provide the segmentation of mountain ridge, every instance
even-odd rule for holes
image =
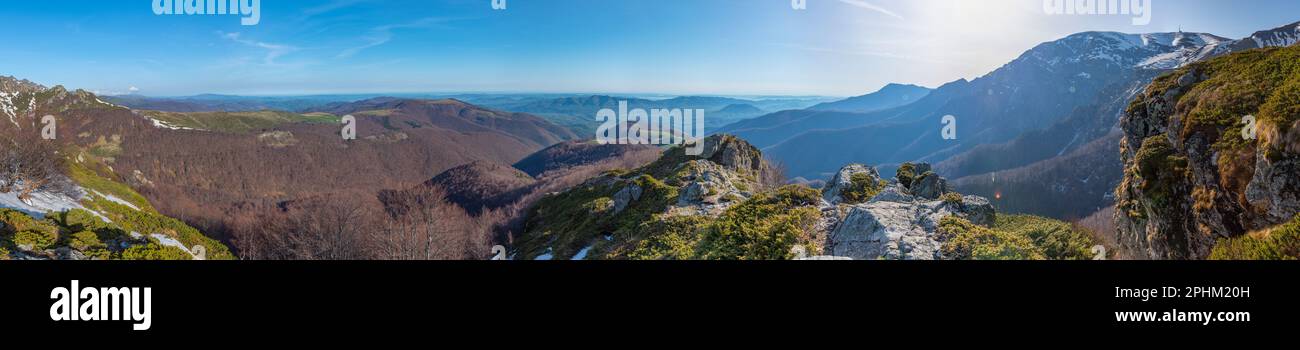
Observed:
[[[819,104],[808,108],[810,110],[831,111],[852,112],[863,113],[893,108],[909,104],[923,98],[930,93],[932,89],[910,84],[899,84],[891,83],[875,92],[838,101]]]

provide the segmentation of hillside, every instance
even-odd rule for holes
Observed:
[[[159,213],[147,199],[119,181],[112,168],[105,165],[87,148],[71,144],[63,144],[35,138],[35,128],[27,127],[29,116],[57,110],[67,111],[71,107],[96,110],[112,110],[117,108],[94,100],[92,95],[81,92],[68,93],[60,87],[48,89],[32,84],[15,84],[13,79],[0,76],[0,88],[9,89],[1,94],[27,98],[28,104],[21,110],[12,109],[15,123],[0,126],[0,260],[16,259],[23,260],[178,260],[233,259],[234,255],[226,245],[210,238],[184,222]]]
[[[537,177],[549,172],[596,163],[607,159],[627,156],[640,158],[649,157],[657,158],[662,151],[658,147],[646,145],[603,145],[590,141],[572,141],[557,144],[537,152],[515,163],[514,167],[532,176]]]
[[[956,191],[992,198],[999,211],[1073,220],[1081,219],[1114,203],[1114,189],[1119,183],[1122,177],[1120,156],[1115,149],[1120,139],[1120,133],[1116,132],[1092,142],[1064,155],[1024,166],[989,173],[958,178],[951,183]]]
[[[250,112],[196,112],[186,113],[151,111],[138,111],[143,116],[153,120],[156,126],[175,129],[183,129],[237,133],[244,133],[268,129],[287,124],[302,123],[339,125],[341,117],[324,113],[302,114],[269,110]]]
[[[1216,245],[1226,240],[1234,241],[1251,232],[1268,231],[1295,218],[1300,206],[1300,139],[1300,46],[1245,51],[1185,66],[1154,81],[1128,109],[1122,121],[1124,133],[1121,145],[1124,174],[1123,181],[1117,189],[1117,222],[1121,243],[1156,259],[1202,259],[1210,256]],[[1242,122],[1245,116],[1257,116],[1257,130]],[[1258,130],[1253,139],[1249,132]]]
[[[2,92],[5,115],[0,118],[0,135],[24,134],[38,130],[38,115],[56,115],[58,145],[84,150],[84,160],[104,164],[101,177],[124,184],[144,197],[159,213],[174,217],[223,242],[239,246],[241,252],[257,258],[320,258],[318,248],[263,235],[291,228],[276,228],[268,223],[279,221],[310,226],[308,218],[326,218],[325,212],[349,205],[372,214],[383,210],[377,195],[380,191],[412,188],[451,168],[479,161],[510,165],[549,145],[576,137],[572,133],[535,116],[494,111],[450,100],[396,100],[337,105],[335,112],[352,113],[357,117],[358,140],[344,141],[340,136],[339,114],[323,112],[299,113],[265,111],[180,113],[132,110],[104,102],[88,92],[43,87],[13,79],[2,79],[10,91]],[[464,255],[435,255],[446,258],[477,257],[485,252],[472,251]],[[336,255],[340,258],[358,257],[362,255]]]
[[[328,113],[336,116],[351,115],[378,120],[385,129],[395,130],[426,127],[430,126],[463,133],[494,133],[514,138],[520,142],[539,149],[556,143],[579,138],[572,131],[553,124],[540,117],[523,113],[509,113],[478,107],[455,99],[431,100],[388,98],[376,98],[350,103],[331,104],[311,111]]]
[[[445,199],[463,208],[472,215],[478,216],[485,210],[495,210],[513,203],[537,181],[525,173],[508,166],[479,161],[449,169],[418,187],[436,187],[445,192]],[[391,202],[388,198],[401,197],[400,193],[387,191],[380,194],[380,200],[387,204]]]

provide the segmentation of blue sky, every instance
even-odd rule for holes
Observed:
[[[1080,31],[1103,30],[1137,33],[1187,30],[1238,38],[1255,31],[1300,21],[1300,1],[1153,0],[1151,24],[1135,27],[1130,16],[1056,16],[1044,14],[1042,0],[808,0],[807,10],[792,10],[791,0],[508,0],[506,10],[493,10],[489,0],[262,0],[261,23],[242,27],[237,16],[154,16],[150,0],[94,1],[90,0],[6,1],[0,11],[0,31],[6,32],[0,62],[0,74],[110,94],[134,93],[163,96],[209,93],[268,95],[347,93],[464,92],[646,93],[728,95],[860,95],[892,82],[936,86],[956,79],[978,77],[1006,63],[1034,45]]]

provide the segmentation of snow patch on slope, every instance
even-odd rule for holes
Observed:
[[[178,126],[150,117],[144,115],[145,118],[150,120],[155,128],[175,130],[199,130],[192,128]]]
[[[95,195],[115,203],[126,206],[136,211],[140,211],[141,209],[135,205],[129,202],[115,196],[111,195],[107,195],[97,191],[91,190],[91,193],[95,194]]]
[[[13,103],[12,99],[18,95],[16,94],[11,94],[7,92],[0,92],[0,109],[9,119],[15,126],[20,126],[16,119],[17,119],[17,111]]]
[[[14,191],[7,193],[0,193],[0,208],[5,208],[19,211],[31,216],[39,219],[44,218],[45,214],[49,212],[61,212],[76,209],[85,209],[77,199],[64,195],[54,194],[43,192],[39,192],[31,194],[30,199],[25,202],[18,199],[18,193]]]
[[[184,251],[190,255],[192,259],[198,259],[198,256],[182,243],[174,238],[169,237],[165,235],[155,233],[150,235],[150,237],[158,241],[158,243],[164,246],[168,246],[177,248]]]

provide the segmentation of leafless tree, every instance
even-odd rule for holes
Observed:
[[[482,225],[488,221],[486,217],[473,218],[463,209],[452,203],[447,202],[445,192],[437,187],[427,186],[411,191],[406,191],[389,200],[389,210],[392,215],[384,220],[378,229],[372,231],[368,239],[371,257],[377,259],[410,260],[430,260],[473,259],[487,253],[490,229]],[[490,210],[481,215],[490,215]]]
[[[260,215],[255,219],[242,221],[236,225],[234,241],[242,256],[247,259],[266,260],[350,260],[367,258],[365,248],[365,232],[373,228],[375,211],[364,203],[345,197],[339,198],[315,199],[289,204],[281,212]]]
[[[787,167],[784,162],[771,158],[765,156],[759,179],[760,184],[765,188],[770,189],[778,188],[786,184],[789,180],[787,176]]]
[[[18,192],[18,198],[25,202],[30,200],[31,195],[37,192],[48,192],[68,195],[75,197],[79,196],[76,186],[65,176],[63,159],[58,152],[58,147],[54,142],[33,137],[8,137],[0,136],[0,193]]]

